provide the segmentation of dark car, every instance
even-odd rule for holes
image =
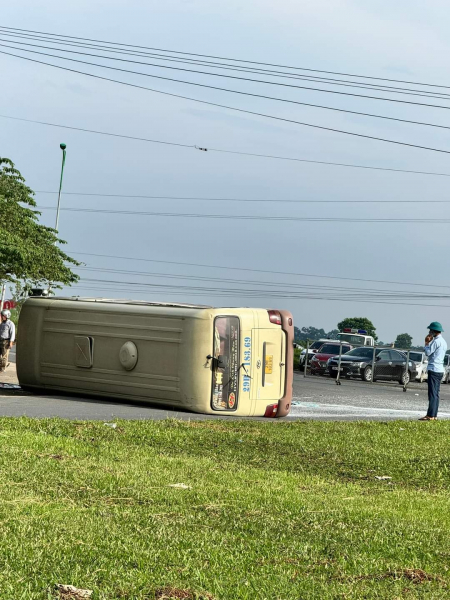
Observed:
[[[318,374],[322,375],[326,373],[328,369],[327,365],[328,359],[339,354],[341,343],[325,343],[318,349],[316,354],[312,358],[310,364],[311,374]],[[342,344],[342,356],[353,348],[348,344]]]
[[[368,347],[360,347],[352,350],[341,357],[341,376],[349,377],[357,377],[362,379],[367,382],[374,380],[396,380],[403,385],[416,378],[416,366],[414,362],[410,360],[407,373],[406,370],[406,357],[403,353],[391,348],[375,348],[375,372],[373,378],[372,368],[373,354],[374,348]],[[331,375],[337,378],[338,368],[338,357],[332,357],[327,364]]]

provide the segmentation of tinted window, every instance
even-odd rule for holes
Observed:
[[[422,360],[422,353],[418,352],[410,352],[410,359],[416,362],[421,362]]]
[[[392,361],[401,362],[405,362],[406,358],[407,357],[398,352],[394,351],[390,351],[391,359]]]
[[[313,349],[319,349],[323,343],[324,342],[316,341],[308,348]]]
[[[361,348],[357,348],[350,351],[346,353],[346,356],[352,356],[364,358],[369,358],[371,359],[373,355],[373,348],[362,347]],[[377,354],[379,353],[379,349],[376,353]]]
[[[379,353],[378,358],[381,360],[386,360],[388,361],[393,360],[389,351],[384,350]]]
[[[341,347],[337,344],[325,344],[319,349],[318,353],[329,354],[339,354],[340,348]],[[343,353],[345,352],[343,346]]]

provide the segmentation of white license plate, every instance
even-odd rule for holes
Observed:
[[[332,371],[333,370],[337,371],[338,369],[338,367],[332,367]],[[343,368],[342,367],[338,370],[343,371]]]

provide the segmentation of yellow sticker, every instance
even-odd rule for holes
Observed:
[[[265,374],[272,374],[273,370],[273,355],[267,355],[265,358]]]

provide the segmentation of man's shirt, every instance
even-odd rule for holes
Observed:
[[[1,322],[0,327],[0,339],[3,340],[9,340],[10,342],[14,342],[15,340],[15,327],[14,323],[10,320],[9,319]]]
[[[437,335],[424,349],[425,353],[428,358],[428,371],[431,371],[439,373],[443,373],[444,371],[443,361],[447,350],[447,344],[441,335]]]

